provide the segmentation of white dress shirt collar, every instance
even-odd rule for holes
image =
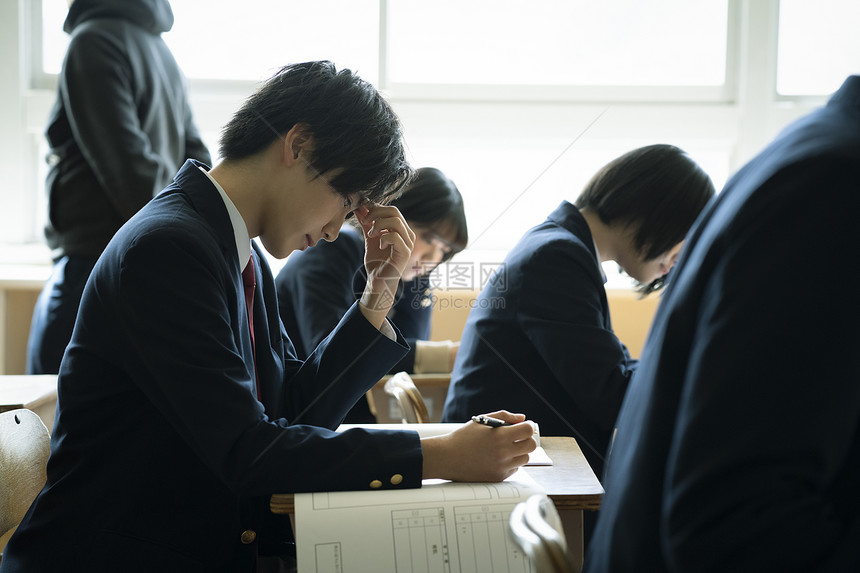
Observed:
[[[593,239],[593,244],[596,257],[596,261],[604,284],[608,281],[607,277],[602,266],[601,257],[596,243]]]
[[[235,205],[218,182],[213,178],[209,172],[201,168],[201,171],[206,175],[216,188],[221,196],[226,208],[233,228],[240,270],[245,268],[251,256],[251,240],[244,220]]]

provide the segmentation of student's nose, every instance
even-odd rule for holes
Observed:
[[[323,228],[323,239],[328,242],[332,242],[338,237],[341,225],[334,222],[330,222],[327,226]]]

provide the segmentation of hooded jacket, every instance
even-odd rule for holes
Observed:
[[[55,259],[65,255],[98,256],[119,227],[171,181],[187,157],[211,165],[211,158],[194,124],[183,74],[161,36],[173,26],[173,13],[167,0],[73,0],[63,29],[72,36],[58,81],[58,96],[50,115],[46,133],[50,149],[46,185],[49,207],[46,237]]]

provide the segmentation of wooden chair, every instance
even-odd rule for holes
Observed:
[[[395,398],[399,406],[403,423],[427,423],[430,417],[425,403],[421,394],[411,377],[405,372],[400,372],[393,375],[385,384],[384,389],[387,394]]]
[[[36,413],[27,409],[16,409],[0,413],[0,535],[4,534],[18,525],[46,481],[46,466],[50,451],[50,438],[49,431]]]
[[[567,545],[560,518],[552,501],[546,495],[533,495],[523,502],[516,505],[510,517],[509,528],[512,537],[532,564],[533,570],[537,573],[573,573],[575,569],[567,553]]]

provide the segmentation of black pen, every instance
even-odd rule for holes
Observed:
[[[492,427],[510,426],[511,424],[502,420],[488,416],[484,415],[477,416],[473,416],[471,420],[476,423]]]

